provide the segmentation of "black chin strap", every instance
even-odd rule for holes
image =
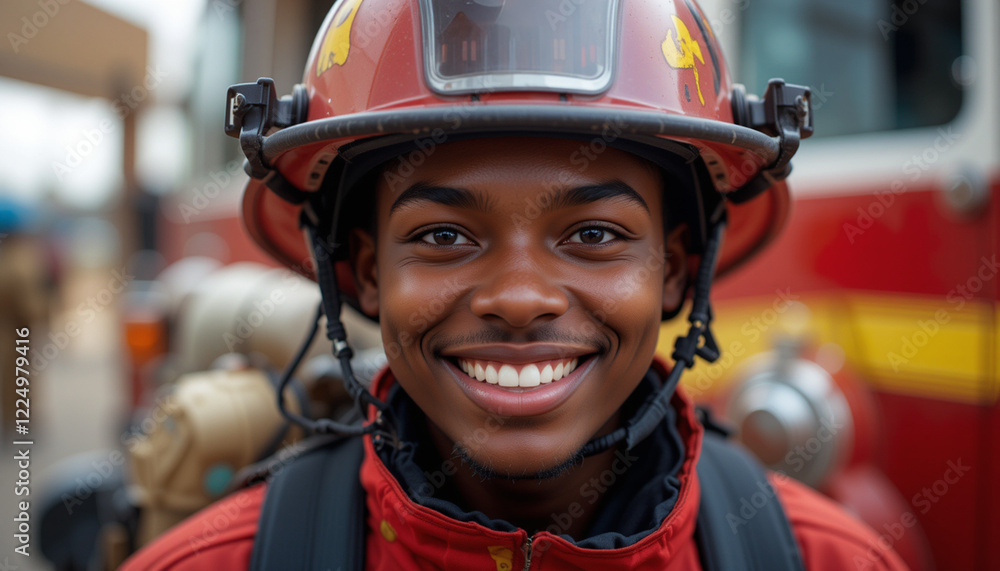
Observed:
[[[321,292],[321,300],[310,330],[297,353],[284,371],[277,389],[277,402],[282,415],[288,420],[313,433],[355,436],[379,432],[392,432],[387,405],[378,399],[356,380],[351,363],[353,352],[346,339],[346,331],[340,319],[342,305],[331,255],[315,225],[305,224],[316,263],[316,276]],[[376,419],[369,423],[348,424],[328,419],[310,419],[287,410],[285,405],[284,390],[310,346],[319,328],[319,322],[323,315],[327,315],[326,335],[333,345],[333,354],[340,362],[344,386],[354,400],[356,408],[363,419],[366,415],[366,405],[375,406],[379,412]]]
[[[693,367],[696,355],[712,363],[720,357],[720,351],[710,328],[712,313],[709,295],[724,232],[725,222],[724,218],[710,225],[705,251],[694,284],[692,311],[687,318],[691,324],[688,334],[676,340],[672,355],[675,365],[659,390],[650,395],[633,417],[625,425],[606,435],[592,439],[581,450],[583,457],[592,456],[608,450],[624,441],[627,449],[631,449],[652,433],[664,417],[683,370]]]

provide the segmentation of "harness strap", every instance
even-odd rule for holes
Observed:
[[[360,471],[363,455],[363,440],[359,438],[344,438],[307,452],[282,468],[271,480],[261,512],[251,559],[250,571],[271,571],[277,569],[292,571],[324,570],[361,571],[364,567],[365,543],[365,495],[360,482]]]
[[[705,432],[697,472],[701,488],[701,502],[697,519],[696,535],[704,571],[773,571],[800,571],[805,569],[792,529],[775,491],[767,480],[765,469],[743,449],[726,442],[724,437],[708,428]]]

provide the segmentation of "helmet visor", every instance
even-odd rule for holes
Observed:
[[[598,94],[611,86],[613,71],[613,50],[618,27],[618,0],[595,1],[573,0],[421,0],[426,76],[431,89],[446,94],[499,91],[553,91],[567,93]]]

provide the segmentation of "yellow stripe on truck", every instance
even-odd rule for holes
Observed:
[[[975,404],[994,404],[1000,399],[1000,365],[995,357],[1000,351],[1000,340],[996,325],[1000,320],[1000,309],[989,303],[975,302],[958,303],[934,297],[873,294],[869,292],[833,296],[819,293],[796,295],[791,292],[777,290],[775,297],[721,301],[715,304],[715,332],[724,356],[713,366],[700,361],[683,379],[684,387],[697,398],[709,398],[734,380],[732,375],[746,358],[771,349],[773,335],[780,331],[799,328],[816,346],[834,342],[842,347],[848,362],[874,389],[901,394]],[[669,356],[676,336],[687,332],[686,321],[678,319],[663,326],[658,349],[661,355]],[[802,305],[808,309],[806,325],[795,323],[803,320]]]

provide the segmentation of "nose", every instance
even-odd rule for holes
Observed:
[[[526,327],[536,320],[542,318],[558,317],[569,309],[569,300],[566,292],[554,284],[551,274],[541,265],[529,259],[522,258],[513,261],[508,258],[502,263],[495,264],[492,273],[474,293],[471,303],[471,309],[474,314],[485,319],[500,319],[512,327]]]

